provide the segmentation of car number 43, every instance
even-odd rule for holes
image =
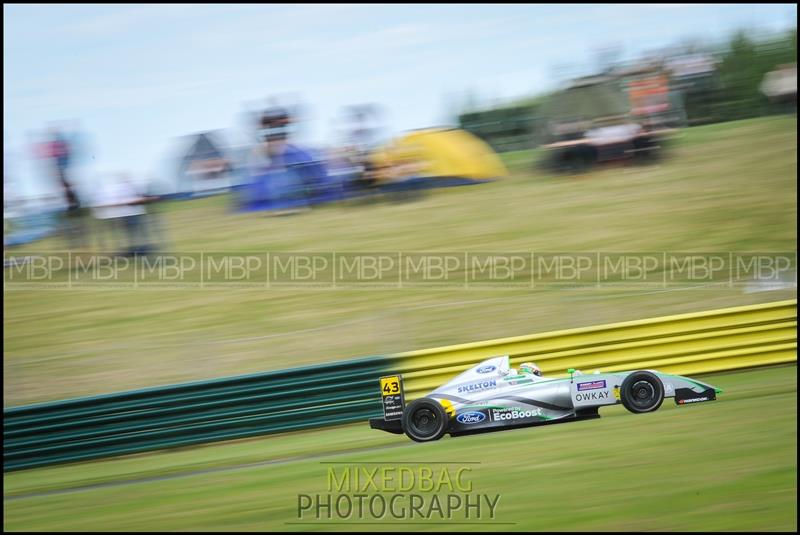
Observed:
[[[399,383],[399,379],[396,377],[381,378],[381,389],[383,396],[386,396],[399,393],[400,389]]]

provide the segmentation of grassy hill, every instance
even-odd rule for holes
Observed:
[[[6,406],[334,360],[492,338],[796,297],[794,290],[747,293],[740,288],[700,288],[686,289],[588,289],[572,291],[548,289],[232,289],[140,289],[4,290],[4,402]],[[418,252],[517,252],[522,251],[601,252],[769,252],[796,251],[797,118],[785,116],[693,128],[683,132],[662,164],[648,167],[607,167],[578,177],[552,176],[532,169],[535,152],[512,153],[505,156],[513,174],[507,179],[488,184],[433,191],[415,202],[351,201],[321,207],[300,215],[278,218],[262,213],[232,213],[227,196],[165,204],[159,210],[173,251],[273,252],[277,251]],[[25,249],[50,252],[65,248],[61,239],[51,238]]]

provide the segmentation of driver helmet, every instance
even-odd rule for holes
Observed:
[[[525,362],[520,365],[519,370],[520,374],[530,374],[535,375],[541,377],[542,375],[541,369],[534,363],[530,362]]]

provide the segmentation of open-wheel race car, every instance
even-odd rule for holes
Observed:
[[[464,372],[427,395],[405,405],[401,375],[382,377],[380,383],[384,409],[384,418],[370,418],[370,427],[398,434],[404,433],[414,441],[423,442],[437,440],[446,434],[454,436],[520,427],[599,418],[599,407],[621,404],[632,413],[646,413],[658,410],[665,398],[673,398],[678,406],[715,400],[720,389],[693,379],[651,370],[586,374],[570,369],[568,378],[547,378],[538,373],[522,373],[510,368],[508,355],[488,359]]]

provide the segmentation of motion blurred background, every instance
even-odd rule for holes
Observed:
[[[6,251],[92,251],[126,255],[160,251],[516,252],[521,251],[795,251],[796,6],[786,5],[688,6],[352,6],[8,6],[4,7],[4,243]],[[4,291],[4,404],[17,404],[547,330],[781,298],[794,289],[757,292],[718,288],[566,291],[427,289],[335,291],[242,289],[142,291],[91,287],[73,291]]]
[[[797,6],[784,4],[520,5],[11,5],[4,9],[4,407],[561,329],[796,298],[797,148],[796,100]],[[165,253],[252,255],[294,252],[507,254],[534,251],[573,253],[777,253],[794,259],[776,285],[751,276],[731,284],[609,285],[575,288],[447,285],[374,287],[155,286],[142,288],[96,281],[75,288],[19,285],[20,266],[51,254],[101,254],[137,262]],[[662,512],[658,495],[648,505],[622,498],[587,511],[634,505],[613,515],[575,516],[576,525],[548,516],[536,529],[652,529],[656,517],[663,529],[796,529],[796,459],[796,416],[792,408],[764,424],[759,436],[782,436],[771,458],[723,412],[693,424],[718,430],[730,451],[713,459],[690,458],[683,472],[656,474],[664,480],[704,469],[714,460],[718,475],[765,469],[765,478],[720,484],[719,500],[685,517]],[[11,529],[190,528],[264,529],[261,517],[254,521],[250,477],[208,480],[208,497],[176,482],[162,498],[173,506],[158,509],[147,489],[80,502],[81,497],[20,500],[11,507]],[[206,466],[201,450],[115,462],[9,478],[11,494],[64,488],[68,479],[92,482]],[[389,441],[359,428],[276,437],[266,450],[259,444],[228,444],[228,459],[253,461]],[[796,400],[796,368],[731,378],[741,397],[776,384]],[[242,510],[219,511],[217,498],[238,485]],[[526,496],[511,497],[511,516],[530,529]],[[563,465],[558,430],[543,443],[553,466]],[[307,471],[276,467],[266,481],[301,481]],[[182,515],[177,496],[194,496],[186,511],[205,503],[202,514]],[[488,445],[477,439],[460,450],[472,460]],[[588,471],[601,465],[573,442]],[[611,419],[603,436],[611,444],[620,438]],[[516,462],[500,473],[506,483],[520,473]],[[521,452],[528,446],[517,434],[506,443]],[[774,505],[779,512],[765,522],[759,512]],[[753,419],[767,408],[752,406]]]

